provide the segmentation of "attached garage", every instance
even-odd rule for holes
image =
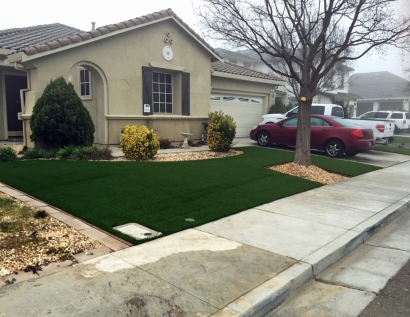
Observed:
[[[263,111],[263,97],[259,97],[235,95],[215,95],[211,95],[211,112],[220,110],[225,114],[232,116],[237,126],[236,133],[236,137],[247,137],[252,128],[260,122]]]
[[[285,81],[275,76],[259,72],[226,62],[215,62],[211,64],[213,69],[211,81],[212,87],[210,101],[210,111],[220,111],[233,117],[236,124],[236,137],[249,137],[250,130],[261,121],[262,115],[267,113],[270,106],[274,103],[275,97],[275,91],[278,86],[285,85]]]

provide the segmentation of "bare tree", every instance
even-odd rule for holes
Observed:
[[[299,114],[295,159],[296,164],[310,166],[310,116],[312,100],[325,76],[330,73],[336,64],[359,59],[369,52],[376,49],[382,50],[391,45],[401,48],[406,47],[405,39],[409,36],[410,28],[409,18],[401,17],[395,9],[396,0],[203,0],[197,13],[201,18],[202,26],[209,38],[222,41],[232,47],[250,49],[257,53],[261,59],[273,72],[294,80],[299,86],[298,96]],[[268,60],[282,60],[281,66],[285,65],[285,70]]]

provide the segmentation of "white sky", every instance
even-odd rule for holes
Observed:
[[[96,22],[96,27],[119,22],[143,15],[170,8],[185,22],[198,33],[202,34],[197,26],[198,17],[194,14],[193,9],[192,0],[115,0],[107,5],[102,1],[88,0],[73,0],[65,1],[45,0],[20,0],[17,7],[12,6],[7,10],[2,10],[0,22],[0,30],[38,25],[42,24],[59,23],[65,24],[86,31],[91,29],[91,22]],[[410,55],[405,56],[398,50],[391,49],[388,54],[381,56],[374,54],[363,58],[352,65],[355,69],[355,73],[366,72],[388,71],[402,77],[409,77],[403,73],[403,68],[410,68]],[[401,12],[410,16],[410,0],[398,0],[400,4]],[[215,43],[209,43],[215,47],[219,46]],[[196,6],[199,0],[194,0]],[[6,8],[3,4],[2,9]]]

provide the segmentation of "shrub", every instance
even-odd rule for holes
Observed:
[[[61,159],[80,160],[111,160],[111,151],[108,147],[100,148],[96,146],[80,147],[71,145],[65,147],[61,149],[57,152],[57,157]]]
[[[160,138],[159,141],[160,145],[160,149],[168,149],[173,148],[172,143],[169,139],[164,139]]]
[[[120,138],[120,145],[123,152],[126,158],[136,160],[145,160],[150,158],[154,156],[158,151],[160,144],[158,136],[151,131],[145,126],[131,125],[127,125],[122,131]]]
[[[6,146],[0,146],[0,162],[5,162],[12,161],[17,159],[17,155],[16,152],[13,148]]]
[[[87,146],[92,145],[94,138],[94,134],[95,128],[88,110],[85,108],[71,83],[67,83],[63,77],[59,77],[47,85],[42,95],[35,104],[30,122],[30,126],[32,131],[31,140],[43,147],[63,147],[68,145]]]
[[[51,158],[55,157],[58,150],[59,149],[52,149],[48,150],[40,149],[28,149],[22,152],[24,160],[25,159],[32,159],[47,158]]]
[[[227,152],[230,150],[230,146],[235,136],[236,132],[236,125],[231,116],[225,114],[221,111],[217,112],[212,112],[208,114],[209,121],[207,137],[207,142],[209,147],[212,151],[221,152]]]

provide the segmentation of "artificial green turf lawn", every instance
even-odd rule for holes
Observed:
[[[394,153],[402,154],[406,155],[410,155],[410,149],[404,148],[398,148],[386,146],[376,146],[375,145],[374,150],[379,151]]]
[[[244,154],[227,158],[180,162],[104,162],[35,160],[0,163],[0,181],[25,192],[105,230],[134,243],[137,241],[112,229],[112,227],[131,222],[135,222],[166,234],[172,233],[196,226],[281,198],[321,186],[321,184],[266,169],[263,167],[293,161],[295,153],[284,151],[254,147],[242,148]],[[372,166],[321,157],[312,156],[313,164],[331,171],[353,176],[379,169]],[[195,222],[184,221],[187,217],[194,218]]]

